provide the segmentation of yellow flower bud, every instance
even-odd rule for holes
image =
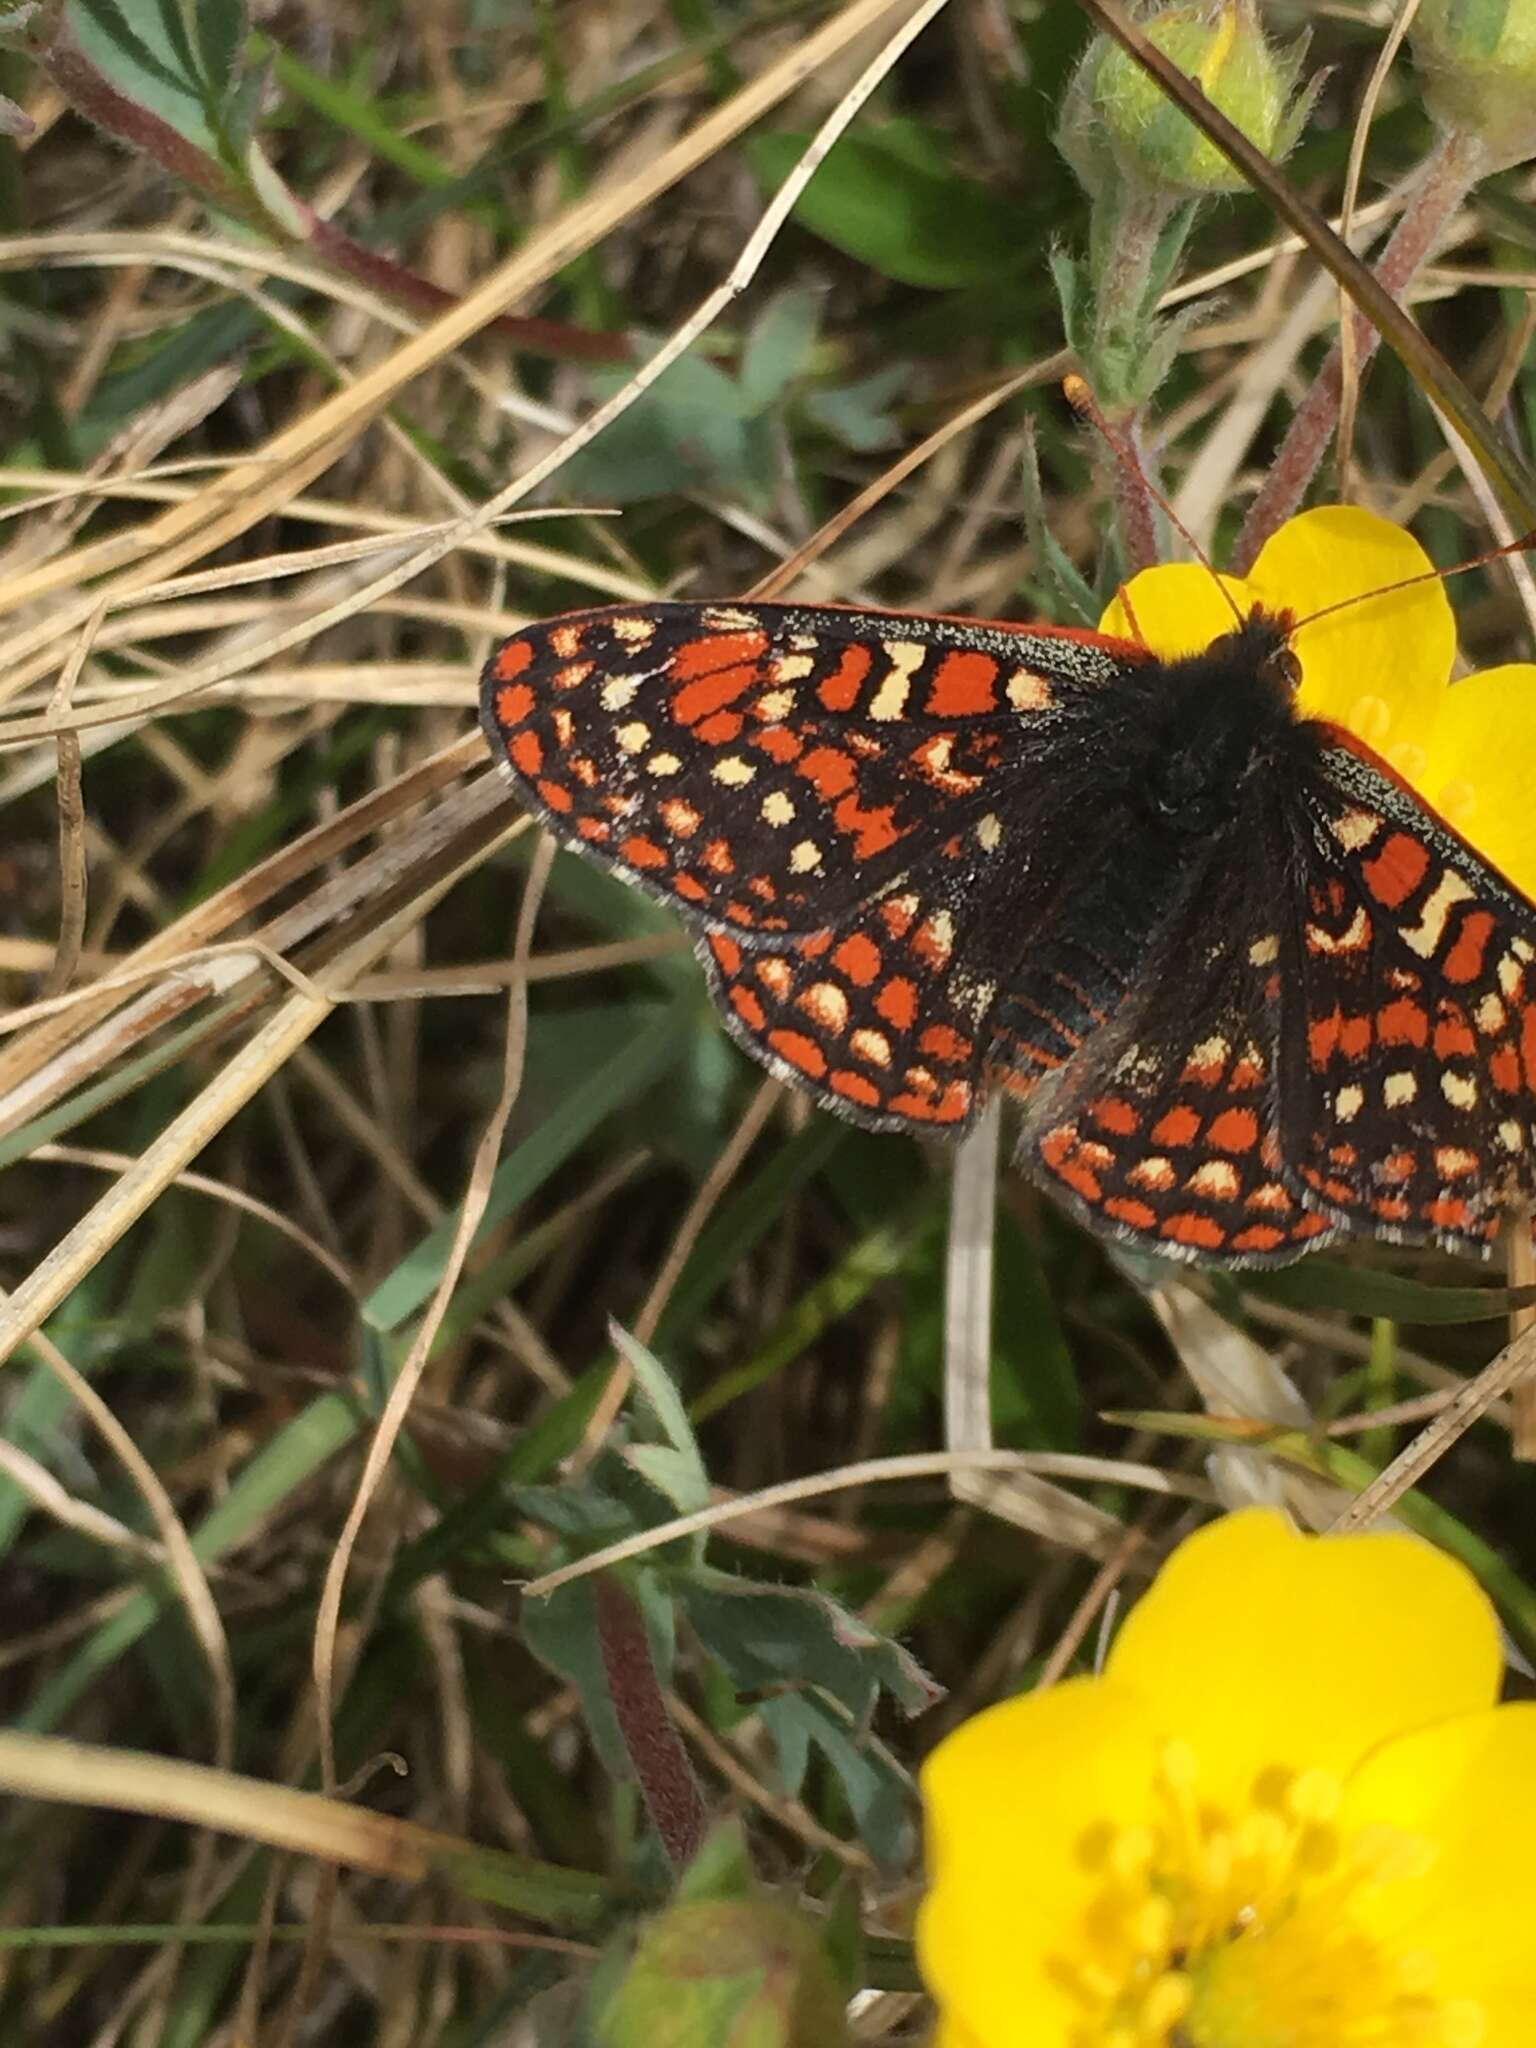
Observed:
[[[1207,98],[1267,156],[1283,155],[1294,136],[1296,123],[1290,103],[1298,68],[1297,57],[1272,49],[1259,26],[1251,0],[1187,0],[1140,24],[1148,40],[1201,87]],[[1243,178],[1128,54],[1116,46],[1104,50],[1093,70],[1091,91],[1096,111],[1127,173],[1189,196],[1243,189]]]
[[[1443,125],[1477,136],[1503,167],[1536,156],[1536,9],[1529,0],[1423,0],[1409,33],[1414,54],[1425,80],[1425,100]]]

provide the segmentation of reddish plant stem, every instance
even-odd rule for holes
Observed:
[[[1238,576],[1248,573],[1263,544],[1297,509],[1337,428],[1342,397],[1342,349],[1336,342],[1290,424],[1278,455],[1249,510],[1232,557],[1231,568]],[[1467,193],[1491,167],[1485,148],[1464,130],[1445,133],[1425,161],[1417,185],[1375,269],[1380,283],[1395,297],[1400,296],[1431,254]],[[1362,378],[1380,342],[1380,333],[1362,314],[1352,313],[1355,375]]]
[[[674,1869],[682,1870],[692,1859],[702,1841],[707,1821],[705,1801],[682,1742],[668,1713],[639,1606],[624,1586],[609,1574],[598,1574],[593,1582],[599,1644],[618,1723],[648,1813]]]
[[[86,56],[61,16],[54,16],[45,35],[34,32],[32,53],[64,98],[81,114],[112,136],[144,153],[187,187],[272,240],[304,248],[388,298],[431,315],[456,302],[455,295],[355,239],[320,216],[272,177],[274,193],[281,191],[292,218],[281,218],[263,203],[262,194],[144,105],[117,90]],[[487,323],[487,331],[501,334],[521,349],[559,359],[616,362],[634,361],[634,345],[626,335],[584,329],[541,318],[502,314]],[[303,234],[293,232],[293,222],[302,223]]]

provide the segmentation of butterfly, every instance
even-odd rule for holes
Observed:
[[[1019,1161],[1069,1210],[1098,1231],[1186,1260],[1233,1267],[1277,1265],[1352,1233],[1482,1253],[1536,1176],[1536,909],[1358,737],[1298,713],[1288,618],[1258,610],[1202,652],[1174,661],[1098,632],[816,604],[662,602],[581,610],[531,626],[501,644],[483,673],[482,726],[522,803],[560,839],[675,908],[689,924],[726,1028],[771,1073],[866,1129],[959,1135],[996,1094],[1020,1106]]]

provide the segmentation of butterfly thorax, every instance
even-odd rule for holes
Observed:
[[[1287,771],[1308,748],[1306,729],[1295,713],[1296,661],[1289,648],[1287,621],[1257,612],[1241,626],[1197,654],[1147,669],[1141,694],[1144,723],[1139,744],[1141,809],[1160,830],[1202,836],[1234,821],[1248,808],[1254,775]]]

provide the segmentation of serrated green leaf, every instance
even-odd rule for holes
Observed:
[[[901,283],[932,289],[949,289],[986,281],[1035,259],[1010,222],[1008,203],[983,184],[946,164],[941,153],[920,144],[910,123],[889,123],[880,128],[844,136],[830,152],[795,205],[795,218],[827,242],[870,268]],[[750,163],[766,186],[776,190],[791,173],[810,139],[808,135],[780,132],[753,136],[745,146]]]

